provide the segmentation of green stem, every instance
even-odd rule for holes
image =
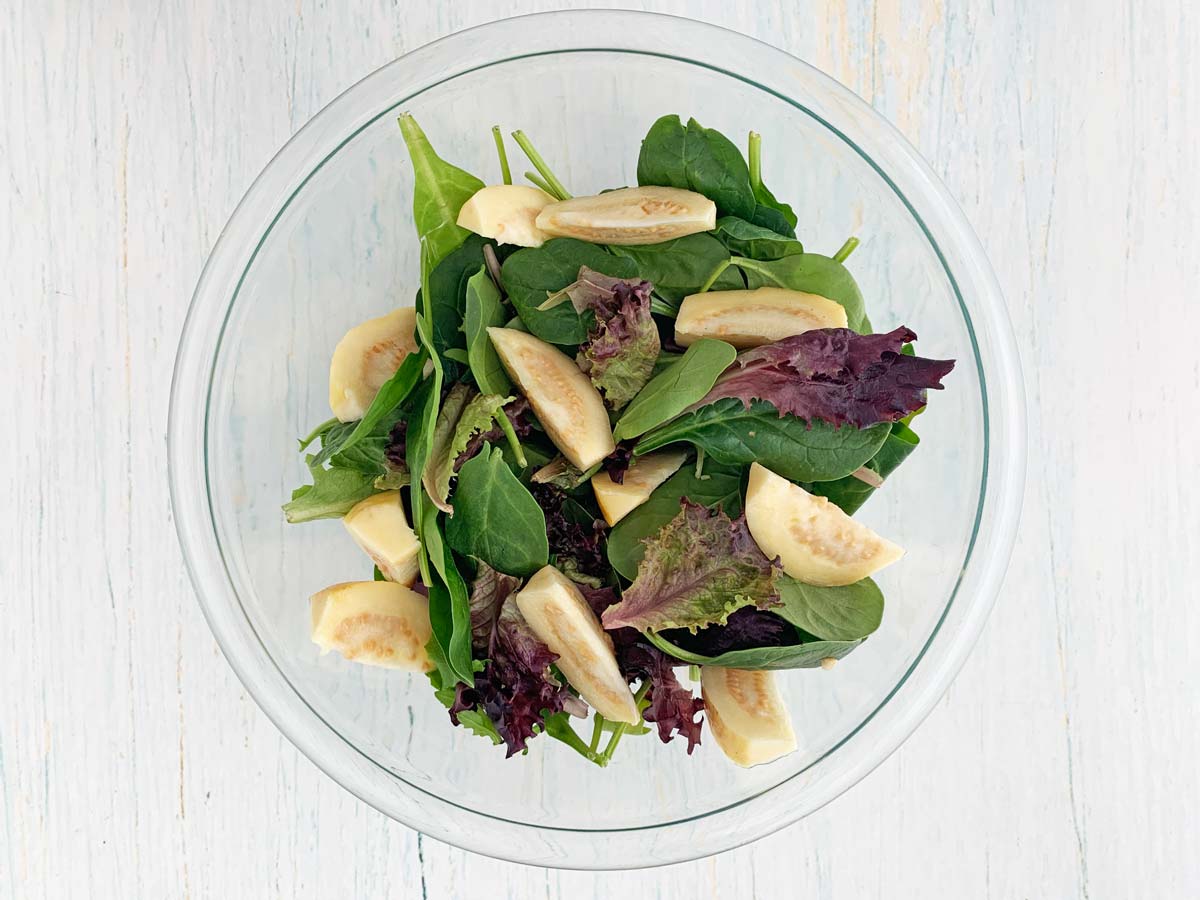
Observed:
[[[501,129],[498,125],[493,125],[492,131],[499,159],[503,183],[506,185],[512,185],[512,178]]]
[[[545,181],[551,188],[549,192],[561,200],[571,199],[571,195],[550,169],[523,131],[519,130],[513,132],[513,137]]]
[[[749,176],[753,192],[757,195],[762,187],[761,168],[761,136],[758,132],[749,131],[748,148]]]
[[[320,435],[328,429],[339,423],[338,419],[334,417],[318,425],[305,437],[299,441],[301,451],[305,450]]]
[[[740,257],[730,257],[730,264],[744,270],[752,271],[777,284],[780,283],[771,274],[770,270],[765,270],[760,262],[753,259]]]
[[[593,717],[593,731],[589,747],[594,754],[598,749],[603,730],[604,719],[598,712],[594,712]]]
[[[699,289],[699,293],[706,293],[720,276],[732,263],[732,257],[722,261],[711,273]]]
[[[509,445],[515,456],[519,466],[523,469],[527,467],[528,463],[519,439],[517,436],[507,415],[501,410],[499,414],[499,424],[508,441]]]
[[[614,752],[622,737],[629,727],[629,723],[619,723],[615,726],[612,736],[601,755],[606,764],[610,761]],[[640,713],[642,709],[642,703],[650,687],[650,682],[648,678],[642,684],[634,695],[635,703]],[[639,718],[639,725],[643,722]]]
[[[859,238],[851,236],[833,256],[833,260],[839,263],[843,263],[860,244]]]
[[[553,195],[554,191],[550,185],[538,175],[532,172],[526,171],[523,176],[536,186],[547,193]]]
[[[689,678],[694,682],[700,680],[701,675],[700,666],[693,664],[689,666]]]

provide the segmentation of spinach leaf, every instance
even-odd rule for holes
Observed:
[[[757,204],[751,186],[748,167],[739,149],[717,130],[703,128],[695,119],[690,119],[685,127],[677,115],[668,115],[660,118],[652,125],[642,143],[638,159],[637,176],[639,185],[659,185],[692,190],[714,201],[720,214],[752,219]]]
[[[459,572],[450,549],[446,544],[436,507],[424,504],[422,511],[421,539],[433,568],[432,577],[427,581],[432,638],[439,652],[431,655],[442,673],[444,685],[460,681],[469,685],[475,680],[472,658],[469,592],[464,580]]]
[[[736,349],[723,341],[705,338],[697,341],[688,348],[684,355],[654,377],[636,396],[619,419],[614,431],[614,440],[619,441],[639,436],[673,418],[704,397],[724,370],[734,362]]]
[[[886,480],[916,448],[920,439],[913,430],[902,422],[893,423],[887,438],[878,451],[865,465]],[[812,493],[826,497],[848,514],[853,514],[869,499],[876,489],[852,474],[840,479],[814,483],[805,487]]]
[[[340,518],[359,502],[374,494],[373,477],[350,469],[335,468],[327,469],[315,464],[315,457],[309,456],[307,460],[314,484],[302,486],[293,492],[291,500],[282,507],[288,522],[292,524],[326,518]]]
[[[452,251],[431,271],[428,283],[428,292],[423,291],[426,315],[430,324],[434,351],[442,357],[447,382],[456,379],[460,373],[459,362],[446,363],[457,355],[454,351],[465,351],[467,346],[462,328],[465,312],[467,284],[484,263],[483,255],[484,239],[472,234],[463,244]]]
[[[620,574],[631,581],[637,577],[638,567],[645,554],[644,539],[656,534],[679,515],[683,498],[710,508],[718,507],[731,516],[737,515],[741,508],[741,468],[709,463],[704,478],[697,478],[693,466],[687,465],[652,492],[649,498],[619,521],[609,534],[607,548],[609,562]]]
[[[728,651],[715,657],[707,657],[684,650],[654,632],[646,632],[645,637],[660,650],[675,658],[692,665],[703,665],[754,670],[759,669],[778,670],[782,669],[815,668],[826,658],[840,659],[847,656],[862,640],[844,641],[816,641],[788,646],[774,646]]]
[[[881,621],[884,607],[883,594],[873,580],[868,578],[850,585],[834,587],[808,585],[785,575],[781,575],[775,580],[782,606],[769,610],[811,635],[826,641],[854,641],[868,636],[878,628]]]
[[[677,115],[660,117],[651,127],[642,143],[638,163],[638,184],[643,185],[663,185],[696,191],[714,201],[720,215],[735,216],[793,238],[795,219],[790,207],[778,202],[764,186],[752,184],[749,168],[739,149],[717,130],[704,128],[693,118],[684,126]]]
[[[419,485],[432,452],[433,441],[439,407],[442,378],[440,362],[434,355],[434,370],[432,375],[423,382],[415,395],[406,438],[406,461],[410,474],[412,484]],[[414,525],[420,544],[418,559],[423,582],[428,585],[431,581],[429,555],[422,530],[426,521],[424,509],[427,504],[434,509],[423,489],[418,488],[411,492]],[[422,316],[418,315],[417,322],[418,335],[424,340],[429,340],[428,327]]]
[[[771,261],[761,261],[734,256],[732,263],[742,269],[746,276],[747,286],[752,289],[764,286],[775,286],[815,294],[836,301],[846,309],[849,328],[860,333],[867,333],[868,328],[863,297],[855,281],[845,266],[826,256],[806,252],[787,256]]]
[[[780,234],[775,231],[733,216],[726,216],[719,219],[712,234],[725,245],[731,254],[757,261],[770,261],[803,253],[803,245],[797,240]]]
[[[549,551],[545,518],[540,506],[505,463],[501,449],[486,444],[482,452],[465,463],[459,473],[454,515],[449,519],[446,536],[448,543],[461,554],[481,559],[499,571],[523,577],[531,575],[548,563]]]
[[[655,294],[666,302],[673,315],[685,296],[696,293],[718,267],[730,259],[729,253],[721,242],[708,233],[699,233],[656,244],[611,247],[615,254],[635,260],[639,277],[652,283]],[[729,267],[724,269],[710,288],[714,290],[733,290],[745,288],[744,281],[736,269]]]
[[[846,426],[838,428],[819,420],[808,422],[789,415],[780,416],[775,407],[763,401],[754,401],[748,410],[739,399],[725,398],[686,414],[644,436],[633,450],[639,455],[675,442],[686,441],[705,451],[712,459],[728,464],[748,465],[756,461],[789,480],[806,482],[831,480],[848,475],[872,457],[882,445],[890,431],[889,423],[880,423],[861,430]]]
[[[413,164],[415,181],[414,186],[413,215],[419,238],[430,247],[430,268],[435,267],[470,236],[470,232],[456,224],[462,206],[475,192],[484,187],[483,181],[442,160],[434,151],[424,133],[411,115],[406,113],[400,116],[399,125]]]
[[[501,271],[501,281],[521,320],[531,333],[547,342],[563,345],[577,345],[585,341],[594,321],[594,314],[589,311],[579,315],[571,303],[562,303],[547,309],[538,309],[550,295],[577,281],[580,268],[585,266],[610,276],[621,278],[637,277],[637,266],[632,260],[612,255],[597,245],[569,238],[557,238],[546,242],[542,247],[521,249],[504,261]]]
[[[798,217],[790,205],[778,200],[766,186],[760,182],[754,186],[754,192],[757,204],[753,218],[754,224],[767,228],[783,235],[794,235],[794,230],[798,221]]]
[[[392,377],[383,384],[361,419],[356,423],[344,423],[341,427],[333,426],[322,438],[322,448],[317,457],[318,466],[333,458],[335,454],[346,454],[361,441],[377,432],[383,426],[390,428],[394,421],[392,414],[407,399],[421,379],[427,353],[423,350],[408,354]]]
[[[469,278],[466,285],[464,327],[469,367],[472,375],[481,392],[493,394],[508,395],[513,387],[487,334],[486,328],[503,326],[507,316],[499,291],[487,272],[486,267],[481,266],[477,272]]]

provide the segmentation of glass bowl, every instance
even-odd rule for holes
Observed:
[[[430,836],[477,852],[531,864],[584,868],[640,867],[700,857],[754,840],[811,813],[853,785],[900,745],[943,693],[974,643],[998,590],[1015,534],[1024,470],[1023,401],[1017,354],[997,283],[970,226],[928,166],[893,128],[844,87],[784,52],[727,30],[678,18],[630,12],[572,11],[509,19],[453,35],[388,64],[345,92],[291,139],[255,181],[221,234],[196,289],[178,352],[171,399],[169,450],[173,508],[187,565],[211,629],[247,689],[284,734],[332,778],[380,811]],[[655,117],[676,111],[741,140],[751,128],[763,133],[763,178],[800,212],[800,235],[810,249],[831,253],[852,233],[863,240],[850,262],[877,330],[913,326],[924,356],[957,358],[958,366],[916,424],[923,445],[858,516],[908,549],[904,560],[879,575],[888,603],[881,630],[835,669],[780,673],[802,748],[779,762],[743,771],[729,763],[709,739],[689,758],[680,741],[664,746],[653,735],[624,741],[613,764],[601,771],[556,742],[535,739],[527,756],[505,760],[502,749],[451,725],[424,677],[362,667],[319,653],[308,637],[308,596],[329,583],[370,577],[371,567],[336,520],[288,527],[279,507],[306,479],[295,440],[327,416],[327,364],[338,337],[359,321],[410,301],[418,284],[418,245],[411,219],[412,172],[395,118],[412,111],[442,156],[494,183],[500,180],[489,126],[524,130],[575,194],[634,182],[639,140]]]

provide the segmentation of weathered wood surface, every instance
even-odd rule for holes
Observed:
[[[1026,368],[1031,430],[1029,483],[1021,533],[1005,592],[977,650],[933,715],[897,754],[830,808],[754,846],[673,869],[600,875],[537,870],[491,861],[424,839],[357,802],[298,755],[244,694],[205,627],[182,567],[168,508],[164,433],[170,370],[187,301],[207,251],[245,188],[279,145],[340,91],[376,66],[443,34],[496,17],[578,3],[343,3],[135,2],[91,4],[16,1],[0,16],[0,248],[5,289],[0,306],[0,369],[7,394],[0,569],[0,896],[657,898],[846,897],[1188,897],[1200,894],[1200,693],[1196,689],[1200,545],[1200,374],[1197,234],[1200,230],[1200,15],[1193,3],[827,3],[743,0],[645,3],[735,28],[794,52],[848,84],[900,127],[948,182],[988,249],[1008,298]]]

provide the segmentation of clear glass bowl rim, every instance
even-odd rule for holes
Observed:
[[[590,10],[541,13],[496,21],[447,36],[381,67],[337,97],[285,144],[250,187],[219,236],[197,284],[182,333],[173,379],[168,428],[168,453],[172,508],[185,562],[205,616],[226,658],[257,703],[289,740],[335,781],[386,815],[450,844],[512,861],[568,867],[623,868],[668,863],[704,856],[758,839],[820,808],[872,771],[912,733],[943,694],[974,645],[996,598],[1015,536],[1023,490],[1025,462],[1025,412],[1019,360],[1000,289],[976,236],[943,184],[899,132],[848,89],[784,51],[732,31],[678,17],[630,11]],[[467,72],[528,57],[577,51],[644,54],[705,67],[775,95],[825,125],[868,162],[904,202],[943,263],[974,341],[984,405],[984,472],[974,538],[957,588],[941,620],[907,674],[867,720],[806,771],[838,762],[819,787],[793,803],[805,789],[795,776],[768,791],[699,817],[708,820],[705,838],[669,852],[659,840],[652,856],[644,852],[646,832],[682,831],[694,818],[613,831],[552,828],[479,814],[404,782],[384,794],[371,784],[381,773],[374,762],[346,752],[349,746],[296,694],[253,633],[226,572],[210,512],[205,455],[210,387],[228,313],[262,243],[290,202],[327,160],[368,125],[424,91]],[[753,69],[771,71],[759,81],[721,65],[727,59],[753,60]],[[749,804],[763,806],[762,814],[747,824],[744,813],[721,828],[720,819]],[[594,844],[607,839],[613,851],[597,862]],[[942,628],[953,609],[955,628]],[[621,839],[637,832],[637,842]]]

